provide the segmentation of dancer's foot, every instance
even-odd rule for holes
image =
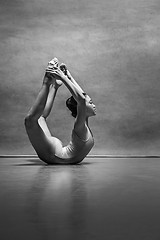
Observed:
[[[61,63],[59,67],[64,74],[66,75],[67,73],[67,68],[65,64],[63,63]]]
[[[46,70],[44,79],[46,79],[44,80],[50,83],[50,84],[54,84],[55,85],[56,78],[52,76],[54,75],[50,73],[53,72],[51,71],[57,70],[59,63],[58,59],[56,57],[54,58],[50,61],[48,63]]]
[[[66,64],[62,63],[61,64],[59,67],[61,70],[61,72],[62,70],[64,74],[70,79],[71,79],[71,75],[68,69],[67,68]]]

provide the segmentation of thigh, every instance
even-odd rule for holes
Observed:
[[[45,134],[46,136],[51,137],[51,133],[46,122],[45,118],[41,116],[38,120],[38,123]]]
[[[62,144],[60,140],[56,138],[51,136],[48,131],[46,132],[43,127],[43,130],[42,128],[42,124],[39,124],[39,122],[34,122],[28,127],[26,127],[26,130],[30,141],[33,147],[37,153],[39,157],[43,159],[47,159],[54,156],[55,154],[60,153],[61,150],[62,152]]]

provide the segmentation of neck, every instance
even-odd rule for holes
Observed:
[[[88,120],[89,118],[87,116],[86,121],[87,127],[89,123],[88,124]]]

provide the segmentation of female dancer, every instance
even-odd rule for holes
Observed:
[[[25,125],[28,136],[32,145],[40,159],[48,164],[75,164],[81,162],[91,150],[94,144],[93,136],[88,124],[88,118],[92,116],[96,115],[96,109],[91,99],[81,88],[71,75],[64,64],[59,65],[57,58],[53,58],[48,64],[44,77],[41,89],[34,104],[25,118]],[[51,134],[46,123],[46,119],[51,111],[56,94],[58,89],[62,84],[64,83],[72,95],[66,102],[67,106],[72,113],[72,116],[75,117],[74,127],[72,131],[71,141],[68,145],[63,147],[62,142],[58,138],[51,136]]]

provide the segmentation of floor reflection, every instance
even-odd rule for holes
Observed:
[[[27,217],[30,224],[33,224],[42,239],[85,239],[87,230],[86,229],[87,223],[86,225],[87,198],[86,183],[83,179],[87,179],[88,172],[86,167],[83,165],[79,165],[75,166],[58,166],[60,167],[55,166],[51,167],[41,166],[36,174],[31,187],[28,193],[27,203]]]
[[[1,217],[0,221],[1,231],[1,240],[20,239],[26,240],[30,239],[39,240],[70,240],[74,239],[79,240],[90,240],[94,239],[99,240],[114,239],[118,240],[125,239],[150,239],[155,240],[160,239],[159,229],[160,211],[160,163],[159,159],[139,159],[93,159],[84,164],[73,166],[52,166],[44,165],[37,161],[22,159],[1,159],[0,164],[0,209]]]

